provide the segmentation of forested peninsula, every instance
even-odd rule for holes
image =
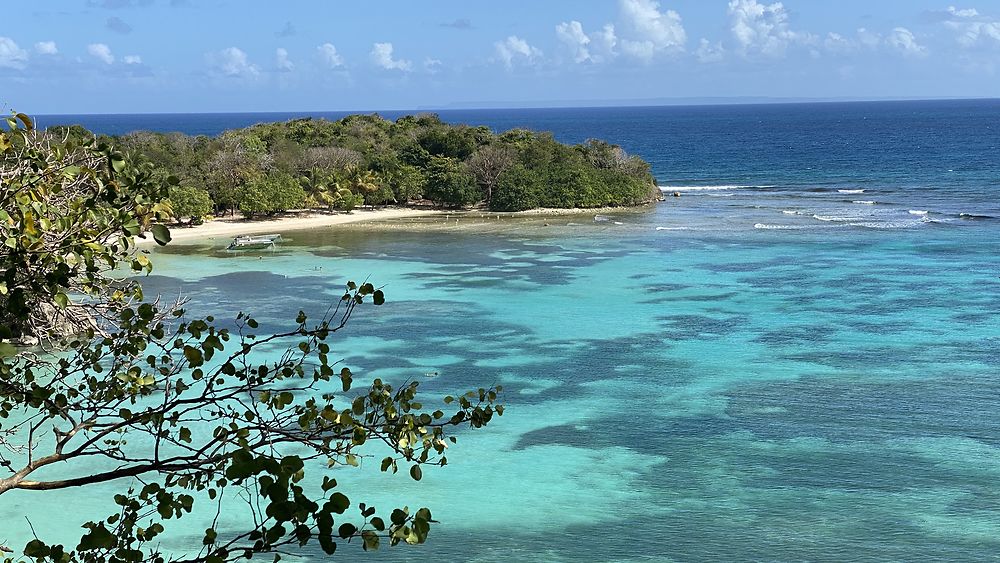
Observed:
[[[337,121],[306,118],[227,131],[215,137],[140,131],[106,140],[140,161],[170,186],[169,194],[175,218],[198,222],[206,216],[240,212],[248,218],[299,209],[350,210],[357,206],[401,205],[421,203],[450,208],[477,207],[494,211],[521,211],[536,208],[590,208],[644,205],[661,197],[647,162],[638,157],[628,155],[619,147],[597,139],[571,146],[557,142],[551,134],[518,129],[496,134],[485,126],[449,125],[435,115],[406,116],[393,121],[374,115],[352,115]],[[49,132],[66,137],[86,137],[92,134],[78,126],[49,128]]]

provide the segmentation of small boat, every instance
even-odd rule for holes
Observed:
[[[232,242],[228,245],[227,250],[250,250],[273,249],[277,242],[281,241],[281,234],[268,234],[266,235],[241,235],[234,238]]]

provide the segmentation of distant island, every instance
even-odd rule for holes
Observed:
[[[376,115],[352,115],[336,121],[306,118],[227,131],[215,137],[141,131],[105,139],[122,151],[143,162],[153,175],[170,184],[170,199],[176,218],[199,223],[205,216],[241,213],[248,218],[300,209],[350,210],[361,205],[420,205],[453,208],[476,207],[493,211],[521,211],[538,208],[588,208],[638,206],[661,198],[648,164],[639,157],[627,155],[620,147],[597,139],[571,146],[557,142],[551,134],[518,129],[497,134],[484,126],[448,125],[431,113],[388,120]],[[55,126],[48,131],[62,137],[93,138],[90,132],[79,126]]]

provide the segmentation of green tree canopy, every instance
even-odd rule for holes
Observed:
[[[428,167],[427,183],[425,189],[425,197],[442,205],[456,207],[470,205],[480,200],[480,195],[473,175],[462,164],[458,159],[447,157],[433,157]]]
[[[289,204],[275,206],[267,193],[275,182],[261,179],[293,176],[307,192],[302,204],[317,207],[337,207],[349,198],[333,195],[342,188],[358,197],[349,199],[374,205],[400,203],[425,198],[438,205],[454,207],[481,204],[496,210],[509,210],[527,203],[561,208],[635,205],[657,200],[660,195],[646,162],[625,153],[620,147],[595,139],[572,147],[558,142],[549,134],[516,129],[496,135],[487,128],[446,124],[433,114],[402,117],[393,122],[374,115],[352,115],[338,121],[298,119],[282,123],[266,123],[226,132],[214,139],[176,134],[134,133],[119,139],[128,151],[139,155],[167,174],[179,176],[184,185],[204,186],[218,211],[241,209],[252,214],[271,213]],[[492,201],[502,175],[516,165],[532,177],[533,195],[515,206]],[[464,175],[457,170],[457,163],[473,175],[479,194],[466,193]],[[85,130],[75,127],[65,129],[75,137],[86,136]],[[442,162],[450,162],[451,172],[442,177]]]
[[[202,218],[211,214],[213,207],[213,202],[207,191],[202,189],[188,186],[171,186],[168,192],[171,210],[175,219],[179,221],[183,218],[188,218],[190,222],[199,222]]]

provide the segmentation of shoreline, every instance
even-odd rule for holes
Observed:
[[[291,231],[327,227],[367,221],[376,221],[429,216],[440,212],[433,210],[403,208],[357,209],[348,213],[303,212],[293,215],[248,220],[241,217],[232,217],[218,218],[193,226],[168,225],[171,236],[170,244],[190,242],[197,239],[230,238],[240,235],[256,235],[267,234],[273,231]],[[135,240],[140,245],[152,245],[156,243],[150,235],[146,238]]]
[[[632,213],[654,209],[655,203],[632,207],[577,208],[566,209],[541,208],[517,212],[493,212],[482,210],[421,209],[406,207],[393,207],[373,209],[357,209],[347,213],[332,213],[313,211],[277,217],[248,220],[243,218],[217,218],[196,226],[169,226],[172,244],[185,244],[200,240],[219,238],[232,238],[238,235],[259,235],[337,226],[366,226],[377,223],[394,227],[429,225],[425,223],[411,222],[405,220],[439,217],[445,220],[504,218],[543,219],[547,217],[609,214],[614,213]],[[156,245],[151,235],[144,239],[135,239],[140,246]]]

